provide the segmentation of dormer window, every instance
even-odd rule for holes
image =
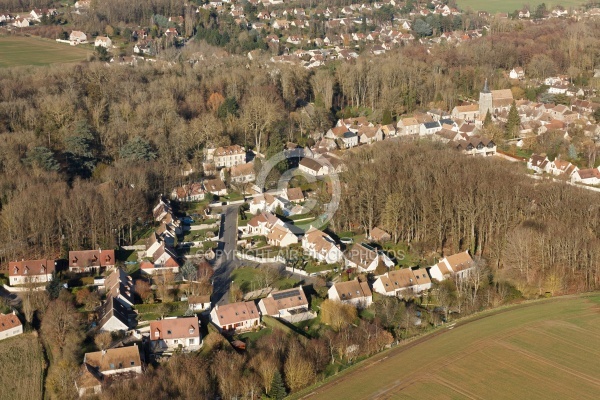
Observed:
[[[171,335],[172,333],[172,331],[171,330],[167,330],[167,334]]]
[[[24,274],[28,274],[29,270],[29,267],[26,266],[24,270]]]
[[[18,267],[14,267],[14,273],[15,275],[18,274],[19,271]]]
[[[190,334],[194,334],[195,330],[195,329],[194,327],[190,327],[189,332]]]
[[[160,336],[160,332],[157,328],[157,330],[155,330],[155,337],[159,337]]]

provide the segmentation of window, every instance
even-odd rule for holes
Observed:
[[[160,336],[160,332],[161,331],[157,330],[155,332],[155,337],[159,337]]]
[[[135,362],[134,361],[130,361],[130,365],[133,366],[135,366]]]
[[[178,344],[179,343],[178,339],[174,339],[173,343],[174,341],[174,344]]]
[[[167,334],[170,334],[168,335],[172,334],[172,331],[171,330],[167,330]]]
[[[189,344],[192,345],[196,344],[195,343],[195,339],[194,338],[190,338],[189,340]]]
[[[114,369],[115,367],[113,363],[110,363],[109,367],[111,368],[109,369]]]

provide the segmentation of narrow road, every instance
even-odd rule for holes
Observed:
[[[237,260],[235,255],[237,242],[237,228],[238,206],[224,206],[219,240],[214,267],[212,305],[220,305],[229,303],[229,291],[231,280],[230,276],[232,272],[239,264],[239,260]]]

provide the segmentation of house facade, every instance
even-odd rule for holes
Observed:
[[[135,344],[132,346],[116,348],[87,353],[84,355],[84,359],[80,374],[75,380],[75,386],[80,397],[97,394],[102,391],[102,386],[110,383],[114,381],[119,381],[131,379],[143,372],[142,363],[138,346]]]
[[[97,250],[69,251],[69,270],[72,272],[90,272],[95,270],[100,271],[113,269],[116,263],[114,250]]]
[[[446,257],[441,260],[435,265],[429,268],[428,271],[431,278],[440,281],[456,276],[460,279],[466,277],[475,266],[475,264],[468,251],[467,251]]]
[[[19,335],[23,333],[23,327],[21,322],[17,316],[15,312],[8,314],[4,314],[0,313],[0,340],[2,340]]]
[[[299,312],[304,312],[308,311],[309,303],[303,290],[302,286],[294,288],[280,291],[271,292],[267,297],[260,300],[258,304],[259,309],[262,315],[268,315],[274,317],[287,319]]]
[[[390,271],[382,275],[378,276],[373,284],[373,290],[378,293],[388,296],[407,297],[420,293],[431,288],[432,283],[426,269],[422,268],[414,270],[407,268]]]
[[[305,234],[302,239],[302,247],[307,254],[320,262],[324,262],[328,264],[336,263],[342,261],[344,258],[342,251],[338,248],[336,242],[327,234],[315,228],[311,227]]]
[[[172,351],[178,349],[190,351],[198,350],[202,345],[202,341],[200,331],[198,318],[196,316],[179,318],[175,317],[162,319],[157,321],[150,322],[150,332],[151,348],[154,353],[159,352]]]
[[[220,147],[215,150],[213,154],[215,166],[218,168],[225,167],[231,167],[236,165],[240,165],[246,163],[246,150],[242,147],[238,145],[234,145],[230,146]]]
[[[227,332],[229,333],[245,331],[258,327],[260,323],[260,314],[254,302],[251,301],[217,305],[210,312],[211,322],[217,327],[220,332]]]
[[[45,283],[51,281],[52,279],[56,264],[54,260],[23,260],[21,261],[9,262],[9,283],[11,286],[32,283],[32,284]]]
[[[367,282],[359,282],[356,278],[355,280],[344,282],[336,282],[328,291],[328,299],[348,304],[351,304],[358,308],[368,308],[372,303],[372,293]]]

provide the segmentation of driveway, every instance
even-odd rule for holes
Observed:
[[[231,281],[230,275],[235,268],[240,265],[235,255],[237,243],[237,230],[238,206],[232,205],[223,207],[223,214],[221,222],[220,236],[214,266],[212,305],[221,304],[229,304],[229,289]]]

